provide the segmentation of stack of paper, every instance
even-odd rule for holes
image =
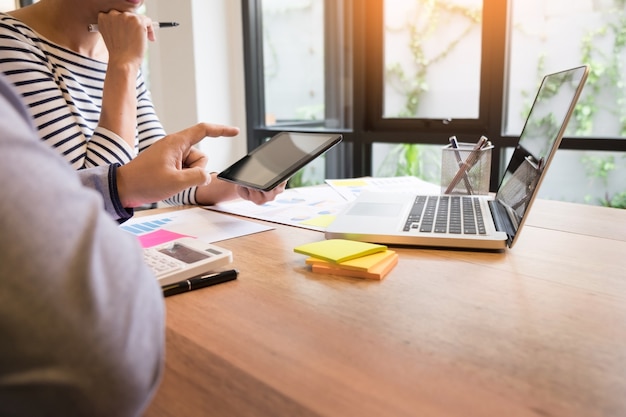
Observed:
[[[306,244],[294,248],[295,252],[311,256],[306,259],[306,264],[310,265],[313,272],[355,277],[361,278],[381,280],[391,271],[398,261],[398,254],[383,245],[339,239],[329,239],[323,241]]]

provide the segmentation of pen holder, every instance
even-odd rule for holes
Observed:
[[[475,144],[462,142],[458,144],[458,148],[453,148],[450,144],[442,149],[441,187],[444,194],[479,195],[489,194],[492,145],[485,146],[478,150],[474,150]]]

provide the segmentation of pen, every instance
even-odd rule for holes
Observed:
[[[459,169],[455,176],[452,180],[445,192],[445,194],[451,193],[458,183],[474,164],[478,161],[482,148],[486,144],[488,140],[485,136],[481,136],[481,137],[472,150],[470,154],[466,159]]]
[[[162,288],[164,297],[165,297],[191,291],[213,285],[233,280],[237,278],[238,274],[238,270],[234,269],[208,274],[178,282],[173,284],[167,285]]]
[[[167,28],[180,26],[178,22],[155,22],[151,24],[154,29],[163,28]],[[88,27],[88,31],[91,32],[98,32],[98,25],[96,24],[89,24]]]
[[[461,155],[459,151],[459,147],[458,142],[456,136],[449,137],[449,139],[452,149],[454,149],[454,152],[459,168],[462,167],[463,161]],[[468,176],[468,172],[464,170],[463,178],[465,186],[467,190],[468,194],[472,195],[474,194],[469,177]]]

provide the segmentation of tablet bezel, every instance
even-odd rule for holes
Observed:
[[[230,182],[245,186],[251,188],[266,191],[271,190],[281,183],[288,180],[292,176],[299,170],[334,146],[342,140],[342,134],[328,133],[280,132],[259,146],[218,174],[218,178]],[[241,175],[241,169],[247,164],[250,159],[254,158],[258,161],[265,154],[269,153],[280,152],[281,142],[285,137],[290,138],[294,141],[299,140],[314,139],[321,142],[314,149],[305,154],[296,161],[287,161],[278,173],[269,180],[262,184],[251,178],[246,178]]]

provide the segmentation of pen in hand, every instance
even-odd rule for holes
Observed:
[[[164,297],[165,297],[191,291],[229,281],[236,279],[238,275],[238,270],[233,269],[220,272],[212,273],[189,279],[165,286],[162,288]]]
[[[179,22],[155,22],[151,25],[154,29],[175,27],[179,26]],[[88,27],[88,31],[91,32],[98,32],[98,25],[96,24],[89,24]]]

